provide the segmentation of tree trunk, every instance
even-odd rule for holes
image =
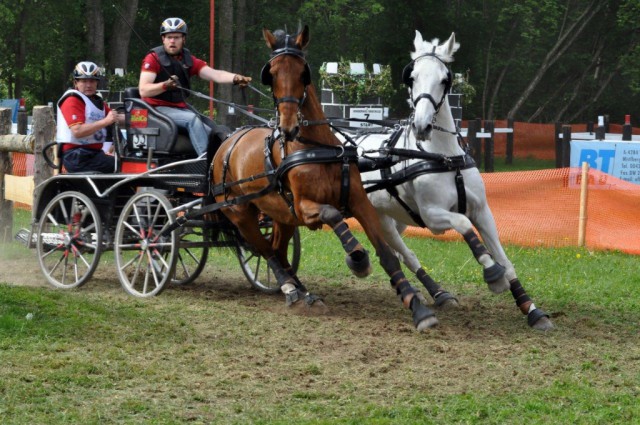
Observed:
[[[90,60],[95,62],[99,65],[104,65],[105,56],[104,53],[104,18],[101,0],[87,0],[86,6],[87,18],[87,32],[88,50],[90,57],[86,58],[82,58],[82,60]]]
[[[217,44],[218,57],[216,61],[217,65],[216,68],[233,72],[233,68],[232,57],[233,57],[234,11],[233,0],[218,0],[219,10],[217,24]],[[227,101],[231,100],[232,85],[227,84],[216,84],[218,93],[217,97],[222,100]],[[217,105],[217,116],[216,121],[221,124],[226,124],[228,112],[227,107],[223,105]]]
[[[13,97],[17,98],[22,97],[23,81],[23,77],[21,71],[25,69],[26,59],[26,37],[14,37],[15,45],[15,68],[13,68],[19,72],[15,72],[14,89]],[[16,26],[17,30],[14,34],[19,34],[21,33],[20,29],[26,27],[29,19],[29,12],[33,6],[32,1],[28,0],[24,4],[23,8],[20,12]],[[11,98],[11,93],[8,94]]]
[[[244,75],[249,74],[245,68],[245,58],[247,53],[245,49],[245,40],[247,16],[246,4],[246,0],[236,0],[235,19],[235,31],[234,38],[233,61],[233,67],[232,72],[240,73]],[[233,101],[239,103],[246,104],[246,89],[238,89],[234,91],[234,97]]]
[[[128,60],[129,48],[132,32],[135,27],[135,21],[138,9],[139,0],[127,0],[119,10],[123,16],[118,14],[114,23],[109,43],[109,57],[108,66],[111,71],[117,68],[121,68],[125,70],[128,68]]]
[[[0,151],[0,243],[10,242],[13,223],[13,202],[5,199],[5,174],[11,174],[12,170],[12,160],[11,153]],[[8,108],[0,108],[0,135],[9,134],[11,129],[11,117],[12,111]]]
[[[509,119],[514,119],[519,110],[535,89],[549,69],[579,37],[586,28],[588,23],[594,18],[599,10],[606,4],[595,0],[584,11],[564,32],[560,34],[556,43],[549,51],[540,66],[538,70],[523,92],[516,101],[506,117]]]

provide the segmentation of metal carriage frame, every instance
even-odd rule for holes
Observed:
[[[116,157],[124,163],[129,160],[145,169],[138,173],[116,173],[112,174],[82,173],[57,174],[36,187],[37,198],[33,208],[31,228],[25,238],[29,247],[36,250],[40,267],[47,281],[55,287],[66,289],[79,287],[89,281],[99,265],[102,252],[114,251],[117,275],[125,291],[137,297],[149,297],[159,294],[169,284],[185,285],[194,281],[204,270],[211,248],[232,248],[240,263],[241,270],[252,286],[265,293],[279,293],[279,285],[267,265],[226,218],[208,208],[213,200],[208,194],[208,160],[206,155],[170,162],[167,158],[158,162],[152,149],[144,150],[116,137]],[[296,228],[289,250],[290,262],[296,271],[300,258],[300,237]],[[267,216],[260,224],[264,237],[269,238],[274,227]],[[137,134],[151,134],[159,138],[163,135],[156,130],[147,128]],[[201,209],[211,212],[206,220],[197,212]],[[131,129],[127,125],[127,140],[131,140]],[[143,102],[137,99],[131,104],[140,106]],[[172,144],[178,136],[171,133]]]

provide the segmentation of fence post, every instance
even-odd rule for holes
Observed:
[[[494,172],[494,141],[495,123],[493,120],[485,121],[485,126],[484,133],[490,133],[490,137],[486,138],[484,144],[485,148],[485,152],[484,156],[485,164],[484,168],[485,172]]]
[[[591,134],[594,132],[594,122],[592,121],[588,121],[587,124],[587,131],[590,135]]]
[[[33,109],[32,133],[35,139],[34,146],[34,186],[36,187],[47,179],[53,176],[53,169],[47,165],[42,154],[44,146],[49,142],[54,140],[56,129],[56,125],[53,116],[52,108],[48,106],[35,106]],[[37,191],[34,191],[34,195],[33,204],[35,208],[37,198]]]
[[[21,101],[17,116],[17,134],[23,135],[27,135],[28,125],[28,117],[27,112],[23,104],[24,99],[19,100]]]
[[[623,125],[622,132],[622,140],[625,141],[631,141],[632,139],[632,129],[630,121],[630,115],[625,115],[625,124]]]
[[[480,168],[481,159],[480,148],[478,145],[478,140],[477,136],[478,128],[478,124],[476,120],[468,120],[467,137],[467,141],[472,151],[472,156],[475,162],[479,170]]]
[[[554,129],[555,151],[555,168],[562,168],[562,124],[559,122],[554,122]]]
[[[514,136],[515,131],[514,130],[514,118],[507,118],[507,127],[511,129],[511,133],[507,133],[506,140],[506,153],[505,164],[510,165],[513,163]]]
[[[562,128],[562,148],[561,167],[569,167],[570,163],[570,144],[572,136],[571,135],[571,125],[564,125]]]
[[[10,174],[12,171],[12,154],[9,152],[4,152],[0,151],[0,243],[7,243],[11,240],[13,225],[13,202],[5,199],[5,174]],[[8,108],[0,108],[0,135],[5,135],[11,133],[11,119],[12,111]]]

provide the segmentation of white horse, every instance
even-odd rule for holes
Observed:
[[[487,201],[483,180],[471,157],[459,145],[457,131],[447,99],[452,80],[448,66],[459,46],[453,33],[447,41],[440,45],[438,40],[424,41],[420,32],[416,31],[414,42],[415,52],[411,53],[412,61],[404,68],[403,81],[408,87],[413,112],[406,126],[395,132],[396,140],[391,140],[388,135],[367,135],[354,140],[364,152],[383,152],[372,155],[374,164],[376,158],[396,158],[395,165],[367,172],[362,166],[362,180],[379,215],[387,241],[407,267],[416,275],[433,298],[437,306],[458,306],[457,300],[442,288],[427,274],[414,253],[404,243],[400,235],[408,225],[426,227],[436,235],[453,228],[463,236],[477,261],[484,267],[484,279],[493,293],[500,293],[510,289],[518,307],[528,318],[528,325],[540,330],[550,330],[554,327],[546,313],[536,307],[526,293],[500,243],[497,228]],[[474,227],[480,232],[484,245],[477,236]]]

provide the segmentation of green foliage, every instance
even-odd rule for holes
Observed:
[[[350,72],[350,62],[342,58],[338,63],[338,72],[335,74],[327,74],[325,64],[320,69],[320,76],[324,83],[346,103],[353,104],[361,104],[363,99],[370,97],[378,97],[382,98],[384,103],[388,102],[390,98],[395,92],[392,82],[391,75],[391,68],[386,65],[381,65],[381,72],[375,75],[371,70],[365,69],[365,75],[355,75]]]
[[[462,95],[462,103],[465,107],[471,104],[476,94],[476,90],[474,86],[469,83],[469,71],[467,71],[466,75],[460,74],[455,74],[453,79],[452,88],[452,93],[458,93]]]
[[[107,79],[108,77],[108,87],[110,92],[113,93],[121,91],[128,87],[137,87],[139,80],[139,74],[132,72],[126,72],[121,76],[117,75],[114,73],[109,73]]]

